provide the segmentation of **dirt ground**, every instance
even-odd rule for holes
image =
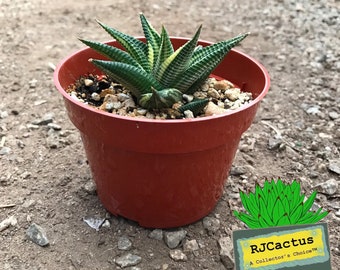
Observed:
[[[333,269],[340,269],[340,207],[339,168],[340,128],[339,51],[340,41],[338,37],[340,0],[279,0],[275,1],[255,0],[206,1],[176,0],[100,0],[94,1],[0,0],[0,222],[14,215],[17,222],[0,232],[0,269],[120,269],[116,259],[128,253],[140,256],[141,260],[137,265],[125,269],[225,269],[219,254],[218,239],[230,235],[231,230],[246,228],[231,215],[232,209],[239,209],[238,189],[252,188],[256,182],[279,177],[288,181],[299,179],[304,191],[309,195],[313,187],[321,183],[316,203],[332,211],[326,219],[329,226],[331,258]],[[163,23],[172,36],[191,36],[199,24],[203,24],[201,39],[217,41],[248,31],[252,33],[239,48],[260,61],[268,69],[272,79],[270,91],[263,102],[253,125],[243,136],[231,173],[226,182],[224,195],[209,217],[217,222],[216,230],[209,230],[201,221],[183,228],[188,233],[183,241],[197,240],[198,250],[184,250],[181,245],[177,248],[187,256],[180,262],[170,257],[170,250],[163,240],[149,238],[150,231],[122,218],[111,216],[101,205],[91,186],[91,177],[78,132],[68,120],[62,101],[53,84],[53,66],[70,53],[83,47],[76,37],[105,41],[110,39],[95,23],[95,18],[132,35],[142,35],[138,17],[139,12],[143,12],[158,30]],[[26,230],[33,222],[45,229],[50,243],[47,247],[40,247],[27,239]],[[94,230],[83,221],[84,217],[106,218],[109,226]],[[122,237],[128,238],[132,245],[128,251],[119,249],[117,245]]]

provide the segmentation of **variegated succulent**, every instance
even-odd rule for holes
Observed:
[[[129,35],[125,34],[98,21],[99,25],[109,33],[115,40],[121,44],[124,50],[102,43],[88,40],[80,39],[83,43],[95,50],[109,59],[108,61],[91,59],[89,61],[99,68],[110,77],[128,89],[136,99],[139,105],[149,110],[167,108],[171,108],[174,103],[181,102],[183,98],[183,94],[192,94],[197,91],[230,50],[246,37],[248,33],[239,35],[231,39],[219,42],[206,47],[198,46],[198,41],[201,30],[201,25],[192,39],[176,50],[174,49],[166,29],[163,26],[160,34],[156,31],[148,21],[143,14],[139,14],[146,41],[145,43]],[[204,107],[208,101],[200,99],[194,99],[191,103],[187,103],[178,109],[182,112],[189,109],[195,113]]]
[[[300,184],[295,180],[290,184],[285,184],[280,178],[276,181],[273,180],[270,182],[266,180],[262,189],[257,183],[254,194],[252,191],[247,195],[241,191],[239,192],[242,203],[247,212],[248,213],[233,211],[234,215],[240,220],[244,222],[249,228],[262,228],[298,224],[312,224],[318,222],[328,214],[328,211],[321,212],[323,208],[320,208],[316,211],[310,211],[318,192],[314,191],[307,200],[304,194],[301,194],[301,189]]]

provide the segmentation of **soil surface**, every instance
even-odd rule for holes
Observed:
[[[10,218],[9,224],[0,230],[0,269],[121,269],[124,263],[131,263],[124,269],[226,269],[228,261],[220,253],[222,240],[232,236],[230,231],[246,227],[232,216],[231,211],[241,207],[238,190],[253,189],[255,182],[280,177],[288,182],[297,178],[308,195],[316,188],[319,192],[316,203],[332,211],[325,220],[329,227],[330,249],[333,270],[340,267],[340,191],[339,185],[340,163],[340,93],[339,85],[340,57],[339,53],[340,41],[338,37],[340,2],[336,0],[279,0],[275,1],[253,0],[210,1],[170,0],[116,0],[80,1],[14,0],[1,0],[0,17],[0,94],[0,223]],[[95,22],[95,18],[131,35],[142,35],[138,15],[142,11],[158,30],[163,23],[172,36],[192,36],[198,25],[203,24],[201,39],[219,41],[247,31],[252,33],[238,48],[257,59],[268,69],[272,79],[270,91],[262,103],[252,127],[243,135],[223,196],[214,210],[207,218],[185,227],[174,230],[180,244],[171,250],[166,239],[157,239],[170,230],[156,231],[142,228],[133,222],[109,214],[102,206],[97,197],[78,131],[74,127],[68,119],[62,99],[53,85],[53,68],[65,56],[83,47],[76,37],[105,41],[111,39]],[[34,223],[45,230],[50,245],[42,247],[29,240],[26,231]],[[104,225],[97,231],[84,222],[85,217],[105,219]]]

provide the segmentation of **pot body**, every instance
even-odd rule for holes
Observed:
[[[192,119],[174,120],[153,120],[118,116],[92,108],[72,99],[64,90],[82,75],[90,73],[96,74],[101,73],[87,60],[91,58],[104,59],[91,49],[85,49],[68,56],[57,68],[54,75],[55,85],[64,98],[68,115],[73,124],[79,129],[93,177],[96,183],[98,196],[106,209],[115,215],[120,215],[137,222],[142,226],[153,228],[166,228],[182,226],[197,221],[206,215],[214,208],[222,193],[224,183],[233,160],[242,134],[251,125],[260,101],[269,90],[269,75],[262,65],[243,53],[232,50],[215,70],[214,75],[227,79],[253,94],[253,101],[239,109],[223,115]],[[171,38],[176,49],[188,40],[181,38]],[[212,43],[204,41],[198,41],[203,47]],[[115,41],[109,43],[121,48]]]

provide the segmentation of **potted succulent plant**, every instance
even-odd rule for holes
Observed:
[[[248,35],[240,35],[232,39],[213,44],[199,39],[201,26],[192,39],[169,37],[164,27],[160,35],[141,13],[141,21],[145,37],[137,38],[124,34],[106,25],[99,23],[115,40],[107,43],[101,43],[80,39],[90,47],[77,52],[64,59],[57,67],[54,74],[54,81],[57,88],[63,96],[69,117],[75,126],[79,129],[93,177],[96,183],[98,195],[105,208],[115,215],[120,215],[135,221],[144,227],[163,228],[176,227],[191,223],[203,217],[213,209],[222,193],[223,186],[238,146],[242,133],[247,130],[252,122],[259,104],[269,89],[269,75],[263,66],[245,54],[231,49]],[[235,111],[223,111],[223,114],[193,118],[162,120],[118,115],[89,106],[68,93],[67,89],[78,79],[87,74],[105,75],[126,87],[136,103],[148,111],[174,110],[182,114],[188,111],[195,116],[208,104],[209,100],[195,97],[195,91],[211,76],[226,79],[237,85],[242,86],[242,90],[252,93],[253,100]],[[189,95],[195,98],[185,99]]]

